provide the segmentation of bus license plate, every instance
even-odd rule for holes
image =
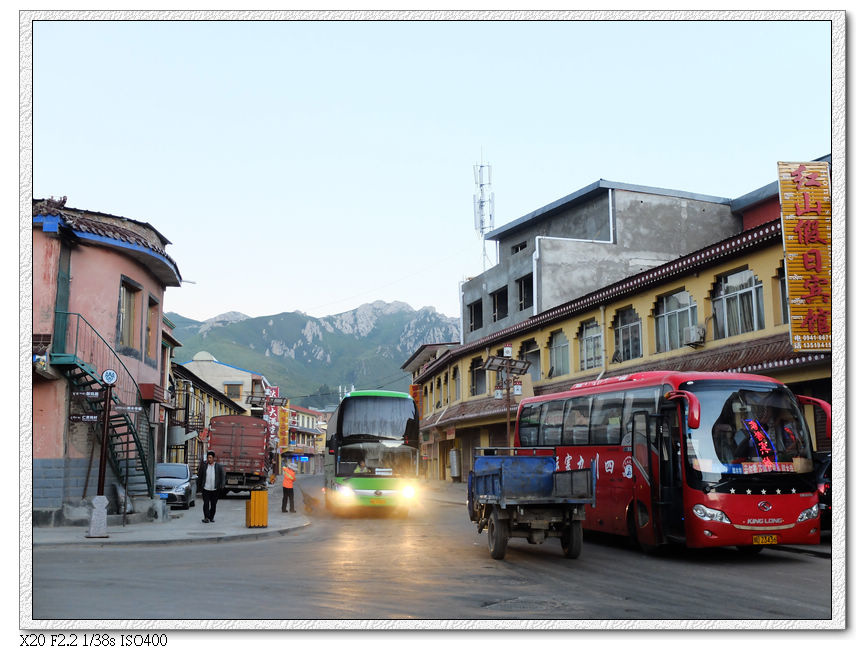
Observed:
[[[777,535],[753,535],[753,544],[758,545],[770,545],[778,543],[778,539]]]
[[[386,503],[386,499],[381,499],[371,498],[369,501],[370,504],[377,505],[381,505]]]

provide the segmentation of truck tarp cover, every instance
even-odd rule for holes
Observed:
[[[267,438],[267,425],[263,419],[248,416],[219,416],[211,419],[210,427],[211,431],[210,448],[217,454],[217,461],[224,465],[226,471],[249,473],[265,471]]]

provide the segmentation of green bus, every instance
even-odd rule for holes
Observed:
[[[406,515],[418,496],[419,455],[418,451],[419,423],[417,407],[410,394],[390,391],[367,390],[351,392],[344,397],[328,423],[327,438],[327,452],[324,465],[325,485],[324,490],[326,507],[333,512],[341,513],[363,509],[388,510],[400,515]]]

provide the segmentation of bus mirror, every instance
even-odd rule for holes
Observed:
[[[698,398],[693,393],[682,390],[668,391],[664,396],[667,400],[680,399],[686,399],[688,407],[688,419],[687,426],[691,429],[698,429],[700,425],[700,404]]]
[[[831,439],[831,405],[823,400],[809,396],[799,395],[795,395],[800,404],[818,407],[822,410],[826,418],[826,427],[827,437]]]

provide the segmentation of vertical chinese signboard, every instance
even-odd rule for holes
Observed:
[[[286,407],[280,407],[278,419],[279,423],[278,430],[279,431],[278,436],[279,439],[278,444],[280,449],[283,450],[289,446],[290,413],[290,409]]]
[[[795,352],[831,352],[831,198],[829,168],[828,162],[795,163],[778,162],[779,184],[791,342]]]

